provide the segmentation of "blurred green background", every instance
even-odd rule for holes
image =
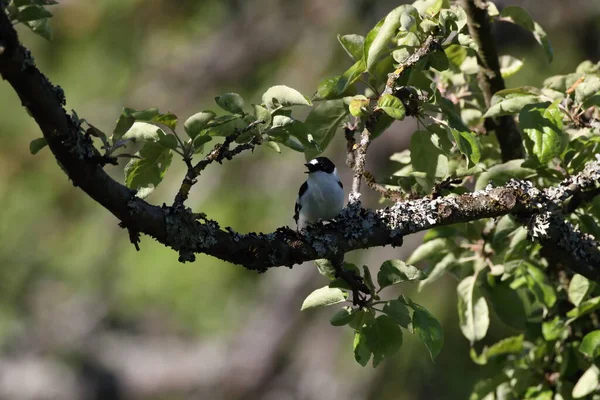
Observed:
[[[361,368],[353,359],[350,329],[332,327],[328,321],[333,310],[299,312],[304,296],[327,283],[311,264],[271,270],[262,276],[206,256],[193,263],[178,264],[176,253],[144,236],[138,253],[112,215],[71,185],[47,149],[32,157],[27,144],[41,134],[8,84],[0,81],[0,244],[0,399],[384,399],[467,399],[473,385],[486,371],[469,361],[468,342],[461,335],[457,321],[455,283],[450,276],[417,293],[414,288],[406,293],[437,315],[445,330],[446,346],[434,364],[420,342],[407,333],[400,353],[377,369]],[[54,39],[51,44],[18,26],[21,41],[31,49],[39,68],[66,91],[67,108],[109,133],[123,106],[140,109],[154,106],[175,113],[182,121],[195,112],[215,107],[213,97],[232,90],[243,95],[248,103],[258,102],[263,91],[274,84],[285,84],[311,96],[321,79],[342,72],[351,64],[337,43],[336,34],[365,33],[386,13],[403,2],[386,0],[205,0],[64,0],[52,7]],[[264,147],[205,170],[187,205],[239,231],[271,231],[282,225],[291,225],[296,190],[304,179],[301,154],[284,149],[282,155]],[[555,61],[549,65],[529,34],[505,23],[496,27],[500,53],[524,57],[527,65],[507,82],[509,86],[540,84],[548,75],[571,72],[582,59],[600,59],[600,0],[517,0],[496,2],[499,8],[510,4],[524,6],[547,31],[556,51]],[[381,174],[389,171],[388,156],[404,149],[416,125],[409,120],[397,123],[370,147],[368,170]],[[350,260],[376,268],[387,258],[406,258],[423,237],[414,235],[399,249],[374,249],[348,254]],[[175,160],[164,181],[148,200],[156,204],[171,203],[184,173],[183,164]],[[352,176],[344,164],[344,137],[339,134],[325,154],[337,163],[347,188]],[[493,319],[489,340],[507,335],[508,329]],[[366,192],[366,205],[378,207],[378,197]],[[109,168],[110,173],[122,182],[122,166]]]

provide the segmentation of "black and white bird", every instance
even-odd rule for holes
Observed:
[[[296,202],[294,218],[296,222],[298,230],[304,229],[307,225],[315,222],[319,220],[327,220],[333,218],[338,215],[343,208],[344,204],[344,193],[343,186],[337,174],[337,169],[333,163],[327,157],[318,157],[303,165],[309,169],[306,172],[308,176],[307,180],[301,185]]]

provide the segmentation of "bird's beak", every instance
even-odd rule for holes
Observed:
[[[314,167],[313,164],[307,163],[304,164],[307,168],[309,170],[304,172],[308,174],[312,172],[311,168],[312,169]]]

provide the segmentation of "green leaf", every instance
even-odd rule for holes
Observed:
[[[425,274],[414,266],[405,264],[402,260],[388,260],[383,263],[377,275],[377,281],[381,288],[408,281],[418,280],[427,278]]]
[[[506,356],[513,354],[521,354],[524,350],[523,342],[524,338],[522,335],[506,338],[489,347],[485,347],[481,355],[474,357],[474,349],[472,349],[472,358],[478,365],[484,365],[491,361],[502,361],[506,359]]]
[[[129,129],[135,121],[135,118],[131,115],[135,110],[128,108],[123,108],[122,112],[118,120],[115,128],[113,132],[113,136],[112,137],[115,142],[121,139],[121,138]]]
[[[145,122],[135,122],[131,127],[121,138],[125,140],[142,141],[151,141],[158,142],[160,138],[159,133],[160,131],[164,136],[165,134],[160,128],[155,125]]]
[[[313,136],[314,141],[316,142],[320,151],[316,149],[307,152],[307,158],[314,159],[317,155],[326,150],[334,136],[348,115],[348,111],[344,104],[343,100],[331,100],[318,103],[310,112],[305,121],[306,128]]]
[[[373,323],[366,326],[363,330],[364,336],[365,334],[367,347],[373,354],[373,368],[380,364],[383,360],[395,354],[401,347],[403,337],[401,328],[398,325],[393,319],[385,315],[380,315]]]
[[[523,65],[523,61],[515,57],[508,55],[504,55],[499,57],[500,69],[502,77],[505,79],[515,74],[521,69]]]
[[[160,114],[149,120],[153,122],[165,125],[173,131],[175,130],[178,121],[177,116],[172,113],[168,112],[164,114]],[[135,119],[139,120],[139,117]]]
[[[369,115],[370,111],[369,106],[371,101],[366,97],[362,95],[358,95],[353,97],[352,97],[349,103],[349,110],[351,115],[359,118],[365,116]]]
[[[178,142],[176,138],[173,134],[165,134],[162,130],[158,130],[158,134],[159,138],[158,143],[162,146],[169,149],[173,150],[177,148],[178,144]]]
[[[20,22],[25,22],[37,20],[44,19],[52,17],[52,14],[43,7],[39,5],[30,5],[24,6],[19,8],[19,11],[16,19]]]
[[[437,238],[424,243],[414,250],[413,252],[406,262],[409,264],[415,264],[421,261],[425,260],[440,259],[448,253],[450,249],[449,243],[447,239],[443,238]]]
[[[349,34],[345,35],[336,35],[339,42],[348,55],[355,61],[360,60],[363,56],[363,48],[365,39],[363,36],[354,34]]]
[[[596,285],[585,277],[579,274],[575,274],[572,278],[569,285],[568,292],[568,297],[572,304],[578,306],[592,291]]]
[[[38,138],[31,141],[30,144],[30,153],[33,155],[37,154],[40,150],[47,146],[47,143],[46,139],[42,137],[43,138]]]
[[[365,64],[363,59],[361,59],[358,61],[346,71],[336,80],[334,89],[335,89],[333,98],[338,98],[346,93],[352,84],[356,82],[364,72],[365,68]]]
[[[253,108],[255,117],[257,121],[262,121],[264,122],[260,125],[261,127],[261,131],[263,130],[271,124],[272,120],[272,116],[270,112],[264,107],[260,105],[253,104],[252,106]]]
[[[336,272],[334,267],[330,260],[326,259],[318,259],[314,261],[319,273],[324,276],[329,277],[327,278],[333,279],[335,278]]]
[[[365,285],[368,287],[371,293],[375,293],[377,291],[376,290],[371,274],[369,267],[365,265],[363,265],[363,276]]]
[[[489,325],[489,311],[487,303],[476,281],[476,276],[468,276],[460,282],[457,288],[458,298],[458,306],[460,327],[463,334],[472,344],[475,342],[484,338],[487,332]]]
[[[540,164],[544,165],[552,159],[560,155],[565,147],[567,140],[566,136],[563,132],[562,113],[554,103],[546,108],[546,104],[528,104],[522,109],[519,115],[519,127],[524,131],[527,136],[525,141],[528,151]]]
[[[330,100],[339,99],[356,93],[356,88],[350,85],[360,78],[362,71],[356,75],[352,75],[348,80],[346,76],[341,84],[340,82],[340,88],[342,89],[347,88],[342,93],[338,93],[338,84],[343,76],[338,76],[322,80],[318,85],[316,93],[313,98],[315,100]],[[354,71],[355,65],[350,70],[346,71],[350,74]]]
[[[517,330],[525,330],[527,323],[527,314],[522,300],[517,290],[511,288],[509,280],[502,282],[497,282],[492,286],[487,287],[486,290],[489,300],[494,311],[503,323]]]
[[[248,124],[238,115],[224,115],[215,118],[209,121],[207,127],[201,131],[200,131],[199,135],[207,135],[221,137],[225,137],[235,133],[236,129],[241,129],[245,128]]]
[[[294,137],[290,137],[285,140],[282,141],[278,141],[278,142],[291,149],[298,152],[305,153],[306,149],[300,141]]]
[[[236,93],[227,93],[220,96],[215,97],[215,100],[218,106],[227,111],[233,114],[237,114],[244,115],[243,106],[244,108],[244,102],[243,97]]]
[[[449,61],[453,64],[458,67],[463,63],[466,58],[468,54],[467,50],[464,46],[453,44],[444,49]]]
[[[449,60],[446,54],[443,50],[439,50],[434,52],[430,54],[429,60],[430,66],[438,71],[446,71],[449,67]]]
[[[418,10],[420,14],[424,14],[435,15],[441,10],[444,5],[444,0],[418,0],[413,3],[414,7]]]
[[[449,173],[448,158],[440,148],[435,144],[440,141],[438,135],[426,130],[421,130],[414,132],[411,138],[411,162],[414,171],[423,173],[424,177],[416,177],[418,183],[422,186],[425,191],[430,191],[435,181],[435,178],[443,178],[447,177]]]
[[[549,62],[553,60],[554,51],[547,37],[546,33],[540,25],[532,19],[525,9],[517,6],[507,6],[502,11],[500,15],[501,19],[503,20],[512,22],[531,32],[536,40],[544,49]]]
[[[365,40],[364,49],[364,60],[366,60],[366,67],[367,71],[372,72],[377,61],[390,51],[389,45],[396,32],[400,26],[402,14],[407,13],[417,18],[417,11],[413,6],[407,5],[403,5],[394,9],[369,32]]]
[[[465,155],[472,165],[476,165],[480,161],[482,148],[481,145],[475,136],[464,123],[461,118],[456,112],[454,104],[448,100],[441,97],[438,101],[438,105],[441,107],[443,112],[448,119],[446,125],[450,130],[460,152]]]
[[[52,39],[52,30],[50,24],[50,18],[41,19],[30,21],[25,22],[25,25],[29,27],[34,33],[40,36],[49,41]]]
[[[549,282],[548,278],[544,272],[530,263],[525,262],[527,275],[526,278],[527,284],[538,300],[547,307],[550,308],[556,303],[556,293],[553,286]]]
[[[578,85],[575,90],[575,100],[580,103],[583,103],[590,98],[600,92],[600,77],[593,75],[586,75],[585,80]]]
[[[301,307],[301,311],[306,309],[329,306],[335,304],[345,301],[346,295],[343,291],[337,288],[331,288],[326,286],[316,290],[311,293],[304,301]]]
[[[349,306],[346,306],[339,310],[331,317],[330,322],[333,326],[342,326],[347,324],[351,322],[354,317],[357,310]]]
[[[360,309],[356,314],[355,318],[349,323],[349,326],[357,331],[362,331],[366,326],[370,324],[375,320],[374,315],[374,310]]]
[[[542,324],[542,335],[546,341],[551,341],[556,340],[560,338],[564,331],[566,326],[564,321],[557,316],[553,319],[549,321],[544,321]]]
[[[471,165],[475,165],[480,162],[481,156],[481,145],[473,133],[468,130],[459,130],[451,128],[451,132],[454,139],[460,152],[467,157]]]
[[[306,105],[310,106],[312,104],[309,99],[298,91],[285,85],[277,85],[271,87],[263,94],[262,99],[263,102],[269,110],[273,110],[279,107],[285,107],[297,105]]]
[[[387,115],[388,114],[383,114],[378,117],[376,123],[372,128],[371,136],[371,140],[375,139],[385,132],[391,125],[395,120]]]
[[[575,399],[584,397],[599,389],[600,381],[600,369],[596,365],[592,365],[587,369],[577,382],[573,388],[572,395]]]
[[[438,279],[443,276],[445,272],[449,270],[457,264],[457,260],[455,255],[451,253],[447,253],[440,261],[436,263],[432,269],[427,273],[427,278],[419,282],[418,290],[420,291],[426,286],[434,282]]]
[[[210,121],[214,120],[216,116],[215,112],[209,111],[203,111],[190,116],[184,123],[184,128],[186,132],[190,138],[195,139],[203,129],[207,128]]]
[[[369,361],[371,356],[371,352],[367,346],[367,339],[365,334],[361,331],[355,331],[353,343],[353,348],[355,359],[358,363],[364,367]]]
[[[586,334],[582,340],[579,347],[579,351],[588,357],[594,359],[600,355],[600,330],[596,330]]]
[[[432,361],[437,357],[444,345],[444,337],[442,328],[438,320],[427,310],[423,307],[415,303],[411,303],[411,307],[413,307],[414,311],[412,318],[413,329],[414,331],[424,343],[429,351]]]
[[[194,138],[193,143],[194,148],[196,153],[202,152],[204,144],[205,144],[212,140],[212,136],[206,135],[199,135]]]
[[[378,107],[384,111],[388,115],[393,118],[397,120],[403,120],[405,116],[406,112],[404,105],[400,99],[390,94],[385,94],[379,98],[378,103]]]
[[[572,318],[578,318],[582,316],[590,313],[594,311],[600,307],[600,296],[586,300],[582,301],[577,307],[567,312],[567,317]]]
[[[152,189],[157,187],[162,180],[171,163],[173,155],[170,150],[152,141],[147,141],[137,154],[140,158],[132,158],[125,167],[124,171],[125,175],[125,183],[127,187],[140,191],[147,195]]]
[[[384,306],[382,310],[387,315],[395,320],[397,324],[403,327],[408,328],[408,326],[411,322],[411,317],[408,309],[406,305],[402,301],[398,300],[389,300]]]
[[[491,101],[491,105],[483,117],[486,118],[515,114],[521,111],[526,105],[540,102],[539,89],[531,87],[521,87],[510,89],[500,90],[493,95]]]

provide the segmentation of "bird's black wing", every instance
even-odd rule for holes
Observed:
[[[343,185],[341,181],[338,181],[338,185],[341,186],[339,187],[343,189]]]
[[[308,185],[306,181],[301,185],[301,186],[299,190],[298,197],[295,204],[295,210],[294,219],[297,225],[298,222],[300,209],[301,209],[301,204],[300,206],[299,201],[301,197],[306,191],[308,187]]]

